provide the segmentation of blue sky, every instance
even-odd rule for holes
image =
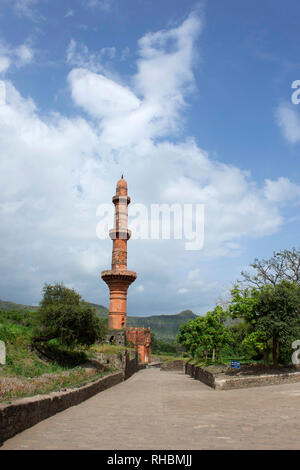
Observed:
[[[98,204],[110,202],[121,173],[125,173],[132,201],[138,203],[200,203],[205,205],[205,241],[203,250],[186,252],[183,240],[130,240],[128,246],[128,268],[138,271],[138,279],[128,292],[128,312],[137,315],[172,313],[188,308],[201,315],[225,297],[232,284],[255,257],[268,258],[277,250],[299,246],[299,199],[300,105],[291,103],[292,83],[300,79],[299,2],[267,1],[212,0],[204,2],[165,0],[159,2],[143,0],[75,0],[61,2],[57,0],[0,0],[0,90],[3,102],[0,106],[1,210],[0,299],[38,304],[44,282],[62,281],[78,290],[86,300],[108,305],[107,287],[100,279],[100,270],[110,268],[111,241],[96,238]]]

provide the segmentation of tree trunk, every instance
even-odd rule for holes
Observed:
[[[264,351],[264,365],[265,367],[269,367],[269,351],[270,350],[266,349]]]
[[[34,343],[48,341],[57,337],[53,335],[49,335],[47,336],[41,336],[32,338],[32,342]]]
[[[215,348],[213,348],[212,361],[215,362]]]
[[[273,363],[274,367],[278,367],[277,349],[277,342],[275,338],[273,336],[273,344],[272,351]]]

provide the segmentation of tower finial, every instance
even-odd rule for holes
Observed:
[[[123,179],[123,173],[121,176],[121,179]]]

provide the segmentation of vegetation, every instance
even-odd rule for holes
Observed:
[[[33,330],[34,318],[32,318],[32,314],[24,310],[23,312],[19,311],[6,312],[0,311],[0,340],[4,341],[6,345],[6,365],[2,367],[2,374],[29,377],[38,376],[45,373],[55,373],[63,370],[58,362],[48,363],[38,357],[31,347],[31,342]]]
[[[247,362],[259,361],[263,359],[265,366],[269,366],[270,354],[271,353],[273,367],[291,362],[291,345],[293,341],[300,338],[300,279],[299,275],[300,263],[300,250],[293,249],[289,250],[283,250],[275,254],[268,260],[255,260],[251,265],[253,273],[242,272],[242,281],[234,286],[231,292],[231,301],[224,307],[217,306],[213,312],[208,312],[205,317],[200,317],[181,326],[177,339],[191,355],[194,360],[210,361],[214,362],[216,358],[220,363],[228,363],[229,359],[235,359]]]
[[[34,311],[38,310],[39,307],[37,306],[28,306],[23,304],[19,304],[12,302],[0,300],[0,310],[3,311],[22,311],[26,310],[30,311]]]
[[[185,324],[180,326],[177,341],[185,347],[186,351],[190,353],[194,357],[198,358],[203,357],[207,360],[209,355],[212,357],[212,361],[215,362],[216,356],[226,344],[232,343],[233,339],[229,327],[226,327],[223,323],[224,312],[221,307],[217,306],[214,310],[207,313],[205,317],[200,317]]]
[[[107,331],[104,322],[95,313],[94,309],[83,301],[78,293],[60,284],[55,284],[54,286],[46,285],[43,290],[43,297],[39,309],[24,309],[18,308],[11,311],[5,310],[0,311],[0,339],[6,343],[6,364],[0,368],[1,372],[0,400],[7,400],[14,397],[28,396],[40,393],[45,393],[67,387],[77,387],[88,382],[95,380],[110,370],[109,368],[104,372],[92,367],[86,368],[85,363],[92,357],[95,352],[88,347],[97,340],[102,341]]]
[[[190,320],[198,317],[190,310],[186,310],[174,315],[155,315],[147,317],[141,317],[127,316],[127,326],[150,327],[152,333],[154,333],[156,338],[161,341],[165,343],[167,342],[173,344],[175,343],[175,339],[179,329],[180,325]]]
[[[156,315],[145,317],[127,316],[127,326],[150,327],[155,336],[158,340],[172,345],[174,350],[176,344],[175,339],[180,325],[185,322],[198,317],[190,310],[186,310],[174,315]],[[28,306],[21,304],[17,304],[0,300],[0,309],[9,311],[16,310],[20,310],[37,311],[40,307]],[[93,309],[98,317],[100,317],[107,327],[108,321],[108,314],[109,312],[107,308],[101,305],[89,302],[85,302],[85,304]]]
[[[86,369],[85,364],[89,358],[93,358],[94,354],[93,346],[89,347],[77,345],[76,348],[63,345],[57,339],[51,340],[43,345],[48,355],[42,354],[31,346],[37,323],[37,312],[31,312],[27,310],[0,311],[0,339],[6,343],[6,365],[0,367],[1,374],[0,393],[0,401],[6,401],[18,397],[30,396],[71,387],[77,387],[97,379],[112,369],[108,367],[106,371],[100,371],[95,368]]]
[[[264,286],[280,284],[283,280],[294,283],[299,284],[300,280],[300,249],[293,248],[292,250],[282,250],[276,253],[269,259],[260,260],[256,258],[251,265],[252,272],[241,271],[242,279],[240,282],[249,288],[254,287],[259,289]]]
[[[232,291],[232,301],[229,307],[229,311],[233,317],[242,317],[249,326],[248,333],[243,340],[244,344],[254,348],[258,352],[264,353],[264,362],[267,367],[269,364],[269,353],[272,349],[272,358],[274,367],[278,365],[280,358],[282,363],[288,358],[286,354],[290,352],[290,346],[292,342],[300,337],[300,286],[294,282],[283,280],[278,284],[263,285],[260,289],[254,288],[250,290],[246,289],[242,292],[236,285]]]
[[[82,300],[80,295],[74,289],[70,289],[59,283],[53,285],[46,284],[43,289],[43,297],[37,315],[38,323],[37,330],[37,334],[33,340],[34,342],[47,341],[58,338],[61,343],[70,347],[78,344],[89,345],[93,344],[97,340],[101,342],[105,337],[107,330],[102,320],[96,315],[94,310]]]
[[[151,330],[151,353],[154,354],[169,354],[174,355],[178,352],[178,348],[175,342],[169,342],[163,341],[157,338],[155,334]]]

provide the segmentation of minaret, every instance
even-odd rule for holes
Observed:
[[[128,219],[128,205],[130,201],[127,190],[127,184],[123,177],[118,181],[116,189],[116,195],[112,197],[112,201],[115,205],[115,211],[114,228],[109,231],[110,237],[113,241],[112,260],[112,266],[110,271],[102,271],[101,276],[108,286],[110,291],[110,302],[108,326],[109,329],[126,329],[127,301],[127,291],[130,284],[135,281],[137,276],[135,272],[127,270],[127,242],[131,235],[131,231],[127,229]]]

